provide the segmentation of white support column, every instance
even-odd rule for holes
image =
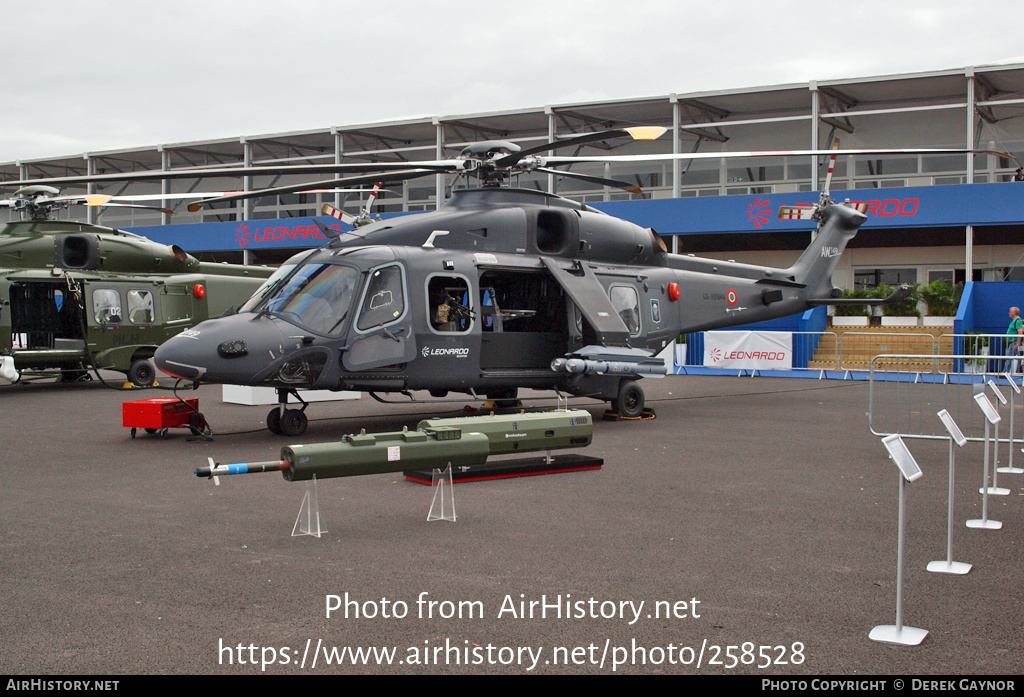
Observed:
[[[681,128],[682,109],[677,96],[674,92],[669,98],[673,115],[673,155],[680,155],[682,146]],[[673,171],[672,197],[677,199],[681,197],[682,163],[680,159],[673,159]],[[671,240],[671,253],[679,254],[679,235],[672,235]]]
[[[681,119],[681,107],[679,103],[677,95],[673,92],[669,97],[673,115],[673,130],[672,151],[675,156],[681,154],[681,135],[680,131]],[[672,160],[673,170],[672,198],[681,198],[681,188],[682,162],[678,159]]]
[[[167,172],[170,168],[170,156],[162,144],[157,147],[161,157],[161,171]],[[171,180],[167,179],[161,179],[161,193],[165,195],[170,194]],[[170,224],[170,215],[166,213],[161,213],[161,225],[166,225]],[[170,207],[167,199],[161,199],[161,207],[166,209]]]
[[[243,137],[239,139],[243,146],[243,165],[247,167],[251,166],[252,154],[251,144],[247,142],[246,138]],[[250,220],[252,217],[252,199],[243,199],[240,215],[242,220]],[[243,265],[251,265],[254,261],[254,253],[248,249],[243,249]],[[243,191],[252,191],[252,176],[243,177]]]
[[[96,175],[95,160],[87,153],[82,156],[86,160],[87,174],[89,176]],[[87,209],[87,222],[90,224],[96,224],[97,220],[97,210],[93,207],[89,206]],[[87,184],[87,194],[96,194],[96,185],[91,182]]]
[[[445,174],[442,173],[435,175],[435,210],[439,209],[443,204],[445,200]],[[436,116],[433,121],[436,131],[436,159],[441,160],[444,155],[443,143],[444,141],[444,132],[443,125]]]
[[[334,140],[334,160],[335,164],[341,164],[344,156],[344,143],[342,134],[335,128],[330,129]],[[342,195],[339,191],[334,194],[334,207],[340,209],[342,205]],[[337,177],[337,172],[335,176]]]
[[[817,82],[812,80],[809,84],[811,95],[811,131],[810,135],[811,139],[810,148],[815,151],[819,146],[820,99],[819,93],[817,87]],[[812,191],[818,191],[818,158],[812,155],[811,174],[811,179]]]
[[[252,159],[251,156],[251,145],[245,137],[241,137],[240,142],[243,147],[243,166],[250,167]],[[250,220],[252,217],[252,199],[244,199],[239,214],[242,220]],[[243,191],[249,192],[253,190],[252,185],[252,176],[245,176],[243,179]]]
[[[973,148],[975,109],[975,82],[973,66],[965,69],[965,76],[967,80],[967,92],[966,109],[967,113],[966,126],[966,148]],[[967,224],[965,238],[965,282],[971,282],[973,278],[973,226]],[[974,180],[974,155],[970,151],[967,155],[966,178],[966,184],[972,184]]]
[[[544,108],[548,124],[548,142],[554,142],[556,133],[556,123],[553,110],[550,106],[545,106]],[[555,194],[555,179],[553,174],[547,173],[547,193]],[[548,151],[547,155],[552,156],[555,151]]]

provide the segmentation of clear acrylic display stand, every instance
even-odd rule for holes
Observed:
[[[983,482],[980,490],[983,495],[983,515],[981,519],[966,520],[966,527],[976,529],[1000,529],[1002,525],[1001,521],[989,520],[988,515],[988,498],[990,486],[988,488],[989,470],[989,434],[990,424],[999,422],[1000,418],[995,408],[984,393],[974,394],[974,399],[985,415],[985,436]]]
[[[433,497],[426,521],[445,520],[456,521],[454,498],[454,483],[450,462],[443,472],[437,468],[433,468],[432,480]]]
[[[954,442],[958,447],[963,447],[967,442],[959,428],[945,408],[937,413],[949,435],[948,507],[947,514],[947,555],[946,560],[929,562],[925,568],[930,572],[962,575],[967,573],[973,568],[971,564],[953,561],[952,552],[955,464]]]
[[[880,642],[903,645],[919,645],[928,634],[928,630],[904,626],[902,622],[903,598],[903,571],[906,503],[905,496],[906,484],[921,477],[922,473],[915,460],[898,434],[881,439],[901,474],[899,493],[896,600],[896,625],[878,625],[869,632],[869,639]]]
[[[1008,496],[1010,492],[1009,488],[998,487],[997,479],[997,475],[1000,470],[998,466],[1000,441],[999,438],[999,419],[995,423],[995,428],[992,469],[992,484],[988,490],[988,494],[995,495]],[[1000,404],[1006,405],[1007,401],[992,379],[989,379],[987,384],[996,396]],[[998,406],[996,408],[998,414]]]
[[[1009,443],[1009,453],[1007,466],[1003,467],[997,467],[997,472],[1001,473],[1020,474],[1024,473],[1024,468],[1014,467],[1014,452],[1015,448],[1014,425],[1014,410],[1015,395],[1019,395],[1021,391],[1012,374],[1007,373],[1003,376],[1008,382],[1011,388],[1010,392]]]
[[[307,488],[297,518],[293,527],[292,536],[310,535],[319,538],[328,531],[321,529],[318,498],[318,487],[315,473],[312,478],[307,484]]]

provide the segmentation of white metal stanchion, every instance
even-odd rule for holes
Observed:
[[[989,489],[988,485],[989,473],[989,432],[990,424],[999,423],[1000,415],[984,393],[974,394],[974,399],[983,412],[985,419],[985,438],[983,479],[981,491],[983,495],[983,515],[981,519],[973,519],[966,521],[966,526],[970,528],[983,529],[1001,529],[1002,522],[988,519],[988,501]]]
[[[1015,445],[1014,428],[1015,396],[1021,393],[1020,387],[1017,385],[1016,380],[1012,374],[1007,373],[1003,376],[1008,382],[1011,388],[1010,392],[1009,445],[1009,450],[1008,463],[1006,467],[997,467],[997,472],[1002,473],[1006,473],[1019,474],[1024,473],[1024,468],[1014,467],[1014,457]]]
[[[998,487],[997,478],[998,469],[999,443],[999,420],[995,424],[995,430],[992,469],[992,483],[988,490],[988,494],[993,495],[1008,496],[1010,492],[1009,488]],[[997,398],[1000,404],[1006,405],[1007,401],[993,380],[991,378],[986,382]]]
[[[293,527],[292,536],[311,536],[319,538],[328,532],[321,527],[318,498],[318,486],[315,473],[311,480],[307,482],[307,488],[297,517]]]
[[[955,458],[954,443],[960,448],[967,442],[958,426],[949,414],[947,410],[943,409],[937,414],[949,434],[949,455],[947,529],[947,556],[945,561],[933,561],[928,563],[926,569],[931,572],[962,575],[968,573],[973,566],[968,563],[952,561],[953,514],[955,467]]]
[[[432,479],[433,495],[431,504],[426,521],[443,520],[456,521],[454,497],[453,475],[450,462],[443,472],[438,468],[433,468]]]
[[[873,628],[868,635],[871,640],[902,645],[919,645],[928,634],[928,630],[904,626],[902,622],[903,600],[902,596],[905,525],[905,494],[906,484],[923,476],[922,472],[899,435],[896,434],[883,438],[882,441],[900,472],[897,560],[896,605],[896,625],[880,625]]]

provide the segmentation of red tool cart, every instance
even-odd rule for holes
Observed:
[[[158,434],[161,439],[166,438],[169,428],[188,428],[196,435],[202,434],[206,426],[205,418],[199,411],[198,398],[188,398],[162,397],[126,402],[122,406],[123,426],[131,429],[131,437],[135,439],[137,430],[140,427],[150,434]]]

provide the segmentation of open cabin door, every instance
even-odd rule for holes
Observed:
[[[612,304],[606,291],[592,271],[588,270],[586,264],[577,262],[572,269],[565,269],[559,266],[557,262],[547,257],[540,257],[543,263],[553,277],[572,300],[594,330],[600,344],[608,346],[628,346],[630,334],[629,330]]]

